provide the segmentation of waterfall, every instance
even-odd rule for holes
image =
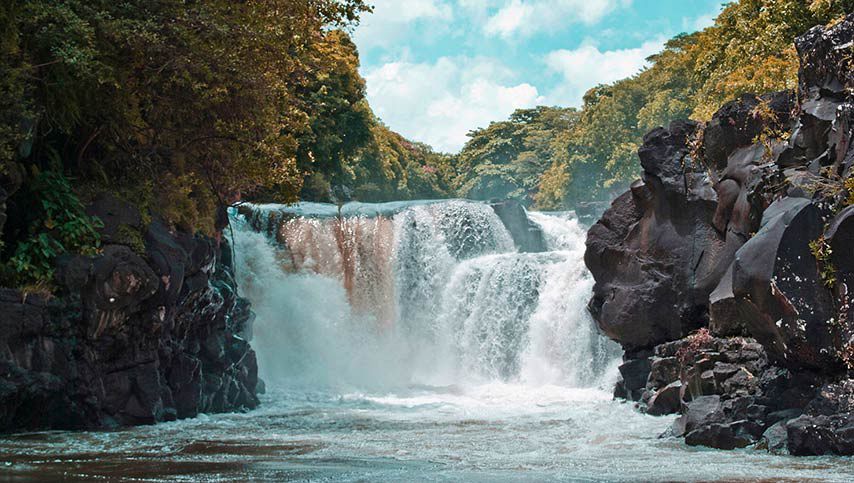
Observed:
[[[451,201],[378,204],[348,204],[340,209],[331,205],[305,203],[293,206],[251,205],[232,215],[240,286],[258,314],[253,345],[257,348],[262,376],[271,383],[310,386],[322,385],[373,388],[413,385],[447,386],[494,382],[590,387],[596,385],[619,354],[617,347],[598,334],[584,307],[593,282],[583,263],[585,232],[571,214],[527,214],[543,233],[549,251],[542,253],[518,253],[511,235],[489,204],[455,200]]]

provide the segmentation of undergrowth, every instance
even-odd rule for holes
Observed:
[[[59,172],[48,171],[40,172],[35,171],[32,176],[29,191],[31,221],[24,238],[18,241],[10,257],[3,265],[2,276],[4,285],[20,287],[39,287],[39,291],[47,290],[53,279],[56,258],[65,253],[77,253],[87,255],[93,255],[98,252],[100,245],[100,236],[98,229],[103,226],[100,220],[87,214],[83,205],[74,191],[69,179]]]

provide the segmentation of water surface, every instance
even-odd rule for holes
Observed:
[[[383,481],[854,481],[854,465],[849,458],[780,458],[752,448],[730,452],[687,447],[681,439],[661,438],[675,417],[650,417],[611,397],[620,358],[619,347],[599,335],[585,308],[593,282],[583,263],[585,231],[570,213],[528,214],[545,234],[548,253],[518,253],[509,233],[488,205],[457,200],[335,207],[331,205],[261,206],[255,212],[255,226],[274,227],[273,233],[256,233],[246,219],[234,215],[237,273],[242,294],[251,300],[257,316],[252,344],[257,351],[261,374],[271,388],[259,409],[248,413],[204,416],[197,419],[108,432],[51,432],[16,435],[0,438],[0,480],[238,481],[242,480]]]

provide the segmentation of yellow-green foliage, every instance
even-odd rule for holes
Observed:
[[[846,180],[845,179],[844,186],[848,194],[848,197],[845,203],[847,207],[854,205],[854,175]]]
[[[227,0],[197,2],[132,0],[117,2],[79,0],[21,0],[0,5],[0,166],[13,162],[45,167],[50,157],[61,160],[61,169],[76,176],[82,185],[95,181],[119,189],[151,181],[158,211],[165,210],[178,222],[209,230],[215,217],[209,197],[229,201],[263,186],[274,186],[283,201],[296,200],[307,167],[299,165],[311,156],[322,158],[318,169],[334,171],[341,162],[340,154],[364,144],[371,117],[362,105],[365,88],[357,72],[358,62],[352,41],[335,27],[349,26],[368,8],[362,0],[283,0],[235,2]]]
[[[771,107],[769,100],[761,100],[754,109],[752,114],[754,118],[761,119],[763,123],[763,130],[754,138],[754,143],[759,143],[764,147],[765,153],[764,157],[768,161],[772,161],[774,145],[778,142],[788,140],[790,134],[784,124],[780,122],[776,114]]]
[[[534,196],[535,200],[535,208],[541,210],[556,210],[561,208],[566,197],[565,189],[569,184],[569,175],[565,165],[556,162],[545,171],[541,177],[537,192]]]
[[[568,135],[578,123],[579,115],[577,109],[569,108],[538,107],[533,109],[524,109],[515,111],[508,121],[494,122],[486,128],[473,131],[471,137],[458,156],[456,162],[457,177],[455,183],[458,195],[479,199],[502,198],[513,198],[529,204],[534,201],[544,174],[549,170],[552,177],[560,174],[559,168],[549,169],[557,164],[566,168],[574,151]],[[572,170],[565,169],[566,175],[560,179],[569,183],[573,174]],[[542,196],[544,205],[549,196],[555,196],[553,192]]]
[[[836,283],[836,270],[831,261],[832,253],[832,249],[823,236],[818,239],[810,242],[810,249],[818,264],[820,276],[824,284],[828,287],[833,287]]]
[[[117,230],[117,237],[114,243],[125,245],[129,247],[137,253],[140,254],[145,254],[145,249],[144,236],[141,230],[126,224],[120,224]]]
[[[711,27],[695,33],[679,35],[668,42],[662,52],[650,57],[651,67],[633,77],[591,89],[585,96],[580,118],[568,134],[563,135],[563,148],[556,151],[567,153],[560,161],[569,176],[563,177],[565,204],[572,204],[573,200],[604,198],[624,188],[641,173],[636,153],[645,133],[658,126],[667,126],[672,120],[689,117],[704,122],[725,103],[745,93],[761,93],[796,88],[798,64],[793,42],[796,37],[816,25],[826,24],[854,10],[854,0],[740,0],[728,4]],[[555,172],[550,172],[551,180],[541,180],[540,185],[550,190],[540,198],[551,200],[560,191],[553,188]],[[779,139],[783,133],[769,132],[762,140]],[[548,160],[540,173],[545,173],[552,160]]]
[[[159,213],[168,223],[188,232],[198,231],[210,236],[214,234],[214,218],[209,215],[215,211],[216,201],[211,190],[193,176],[188,175],[164,177],[162,185],[157,191],[157,204],[160,208]]]

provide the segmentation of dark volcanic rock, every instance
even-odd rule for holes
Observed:
[[[705,446],[720,449],[728,450],[738,448],[742,448],[752,444],[753,438],[750,434],[749,426],[752,424],[748,421],[737,421],[730,423],[715,423],[702,426],[687,434],[685,440],[686,444],[693,446]]]
[[[100,230],[103,243],[126,243],[127,231],[134,230],[138,233],[143,227],[142,217],[138,209],[128,203],[108,194],[102,194],[86,210],[89,215],[97,217],[104,225]]]
[[[618,397],[634,400],[639,399],[646,385],[647,380],[649,376],[651,366],[650,359],[646,357],[641,357],[628,360],[619,367],[620,377],[615,394]]]
[[[734,296],[732,283],[733,273],[732,264],[717,287],[710,295],[709,301],[710,307],[710,317],[709,328],[712,333],[717,336],[738,336],[746,334],[746,330],[738,312],[738,304]]]
[[[688,444],[734,449],[758,442],[771,452],[804,455],[854,453],[854,385],[849,378],[854,367],[854,320],[850,291],[854,282],[854,207],[843,208],[851,194],[842,184],[854,172],[854,79],[851,50],[854,39],[854,13],[830,27],[817,26],[795,42],[801,62],[797,98],[786,91],[763,96],[745,95],[723,106],[703,128],[684,122],[650,131],[638,152],[644,175],[620,196],[589,231],[585,260],[596,281],[589,308],[601,330],[633,354],[654,352],[644,390],[637,388],[640,371],[624,371],[634,376],[621,381],[616,394],[636,400],[653,415],[671,411],[676,387],[682,414],[671,433],[686,436]]]
[[[525,253],[536,253],[545,252],[547,249],[545,238],[539,226],[528,218],[524,208],[517,200],[507,200],[501,202],[491,203],[492,208],[510,233],[519,251]]]
[[[698,397],[687,403],[684,413],[680,418],[683,422],[685,433],[689,433],[705,425],[714,424],[724,421],[724,416],[720,396],[715,395]]]
[[[830,27],[815,27],[796,41],[801,66],[797,99],[785,91],[763,96],[745,95],[723,106],[703,129],[680,122],[648,133],[638,153],[644,176],[615,202],[588,234],[586,262],[597,282],[589,308],[600,328],[632,354],[655,347],[649,376],[642,392],[624,379],[617,393],[637,400],[655,415],[671,410],[674,387],[680,386],[681,413],[672,432],[686,437],[688,444],[734,449],[758,442],[772,452],[805,455],[854,453],[854,385],[849,378],[854,366],[854,320],[850,291],[854,282],[854,207],[843,208],[850,194],[842,185],[854,167],[854,79],[851,50],[854,39],[854,13]]]
[[[792,96],[783,92],[760,98],[746,96],[729,104],[716,114],[712,122],[722,132],[709,138],[707,126],[703,139],[705,151],[716,153],[714,182],[700,162],[690,157],[698,126],[690,123],[673,123],[668,130],[660,128],[649,133],[638,153],[644,172],[642,181],[635,182],[630,191],[618,198],[588,234],[586,261],[597,282],[589,308],[602,330],[629,350],[640,348],[679,338],[709,322],[710,315],[715,318],[714,330],[721,335],[739,335],[745,332],[738,322],[722,325],[724,321],[732,320],[736,309],[732,301],[732,275],[728,272],[736,253],[759,227],[762,213],[777,193],[766,188],[777,180],[774,161],[784,147],[780,142],[769,148],[763,143],[752,144],[754,134],[773,125],[788,125]],[[760,104],[770,106],[771,121],[755,113]],[[731,127],[742,137],[733,141],[726,135]],[[708,301],[714,291],[714,307]]]
[[[789,451],[794,455],[807,456],[832,454],[849,455],[854,455],[854,415],[849,414],[829,416],[809,416],[805,415],[792,420],[787,423],[787,439]]]
[[[256,407],[257,366],[254,353],[242,335],[250,331],[252,316],[246,301],[236,296],[230,265],[218,261],[218,250],[211,239],[169,232],[162,224],[153,223],[146,236],[147,260],[124,245],[107,245],[98,257],[66,256],[59,261],[57,280],[65,291],[50,301],[4,288],[0,290],[0,431],[101,428],[150,423],[194,416],[199,413],[244,409]],[[124,212],[123,218],[136,219]]]
[[[651,415],[664,415],[677,413],[681,408],[681,392],[682,384],[680,381],[676,381],[657,391],[648,402],[647,413]]]
[[[701,306],[714,286],[706,279],[718,269],[711,254],[718,251],[723,241],[710,225],[715,205],[715,194],[703,170],[695,166],[689,155],[689,143],[697,127],[695,123],[672,123],[669,129],[658,129],[648,134],[639,153],[644,170],[643,181],[635,183],[630,191],[616,199],[600,221],[588,233],[585,261],[596,279],[593,298],[588,306],[603,332],[620,343],[628,350],[651,348],[656,344],[681,337],[704,324],[708,312]],[[668,300],[673,303],[661,304],[659,300]]]
[[[728,158],[739,148],[752,145],[757,136],[765,129],[783,130],[789,123],[795,100],[793,95],[789,90],[761,96],[746,93],[738,99],[725,104],[713,117],[704,130],[703,143],[704,156],[710,165],[719,170],[724,170],[727,166]],[[763,119],[763,114],[768,117]]]
[[[818,25],[796,39],[795,43],[800,59],[799,82],[799,96],[803,99],[809,99],[822,93],[841,94],[847,89],[854,88],[854,71],[850,54],[850,49],[854,27],[854,15],[849,15],[845,18],[828,29]]]
[[[765,213],[761,229],[737,253],[733,271],[733,291],[741,318],[747,329],[781,364],[809,366],[817,369],[831,367],[836,364],[837,341],[834,333],[828,330],[828,322],[833,316],[832,295],[822,282],[815,259],[810,250],[810,243],[822,235],[825,222],[820,209],[808,200],[800,198],[784,198],[771,206]]]
[[[788,445],[788,430],[786,425],[786,421],[780,421],[768,428],[763,434],[761,439],[763,447],[772,454],[785,455],[789,454]]]
[[[849,206],[843,210],[833,219],[824,235],[826,240],[832,251],[830,261],[833,267],[840,275],[842,279],[849,289],[854,288],[854,247],[854,212],[854,206]],[[850,316],[853,315],[851,311],[851,307],[849,307],[848,315],[840,314],[848,320],[852,320]]]

